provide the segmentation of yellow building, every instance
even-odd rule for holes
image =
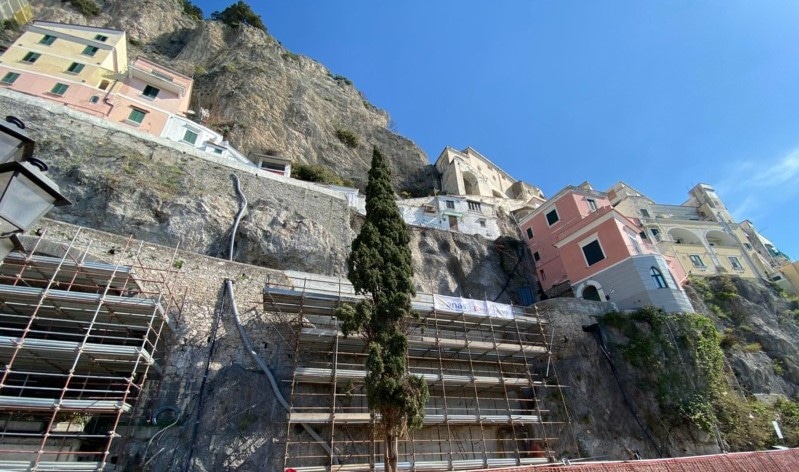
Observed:
[[[699,183],[690,192],[690,198],[681,205],[664,205],[656,203],[624,182],[619,182],[608,191],[611,203],[618,211],[638,221],[643,234],[653,242],[662,254],[676,258],[682,266],[686,274],[699,276],[732,275],[750,279],[768,279],[776,270],[763,263],[744,229],[736,223],[711,186]]]
[[[191,78],[141,57],[128,64],[127,38],[125,31],[85,26],[36,21],[0,57],[0,86],[17,92],[40,97],[89,114],[134,128],[138,131],[161,136],[169,120],[175,116],[185,118],[189,104],[193,82]],[[197,132],[192,132],[189,136],[197,137]],[[187,136],[185,131],[179,138]]]
[[[121,79],[127,70],[127,39],[124,31],[101,28],[36,21],[18,38],[0,58],[4,71],[25,72],[32,74],[31,80],[26,80],[29,90],[20,90],[38,95],[37,81],[51,82],[54,78],[67,85],[84,85],[106,91],[116,81]]]

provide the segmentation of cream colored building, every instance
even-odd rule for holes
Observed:
[[[791,263],[786,263],[779,269],[781,278],[777,280],[773,280],[777,277],[772,277],[772,281],[776,283],[788,292],[794,295],[799,295],[799,262],[795,262]]]
[[[546,200],[542,191],[538,188],[514,178],[471,147],[459,151],[450,147],[446,147],[435,162],[435,166],[440,176],[441,192],[446,195],[468,196],[472,200],[504,209],[520,218],[543,204]]]
[[[679,261],[686,274],[704,276],[726,274],[751,279],[768,279],[776,273],[776,268],[765,262],[756,250],[742,224],[737,224],[712,187],[706,184],[698,184],[689,192],[690,198],[681,205],[664,205],[656,203],[624,182],[618,182],[607,192],[611,203],[619,212],[637,220],[644,236],[652,240],[662,254],[673,257]],[[757,234],[752,226],[750,230]]]

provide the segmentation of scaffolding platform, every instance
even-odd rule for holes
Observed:
[[[164,357],[163,339],[172,329],[174,317],[179,317],[182,300],[171,291],[170,284],[176,282],[177,274],[169,260],[161,261],[161,268],[142,264],[139,256],[142,246],[118,248],[100,253],[129,257],[134,263],[122,264],[88,260],[90,240],[82,247],[75,247],[81,230],[76,231],[72,244],[60,246],[46,242],[49,252],[60,248],[61,257],[36,252],[46,234],[32,241],[29,252],[12,252],[0,263],[0,366],[0,470],[73,471],[94,471],[115,470],[118,457],[124,451],[126,426],[133,424],[137,403],[144,395],[146,382],[160,375],[160,359]]]
[[[534,369],[549,353],[544,321],[534,309],[423,293],[417,293],[413,299],[412,307],[415,317],[407,320],[408,372],[424,379],[430,392],[422,428],[399,440],[399,469],[404,470],[459,470],[541,464],[548,462],[552,437],[547,436],[545,427],[548,423],[539,390],[558,386],[543,380]],[[366,356],[364,340],[357,334],[343,335],[333,312],[343,304],[354,304],[361,300],[346,279],[288,271],[289,284],[267,282],[264,292],[265,310],[288,316],[295,328],[295,366],[290,383],[291,395],[284,467],[304,472],[383,470],[383,445],[378,432],[380,415],[368,409],[364,385]],[[315,444],[300,425],[313,428],[326,445]]]

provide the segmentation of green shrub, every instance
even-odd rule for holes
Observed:
[[[300,59],[299,55],[289,51],[286,51],[281,55],[284,60],[290,60],[297,61],[297,63]]]
[[[20,29],[20,24],[14,18],[10,18],[2,21],[2,31],[19,31]]]
[[[128,36],[128,43],[136,47],[142,47],[143,43],[139,40]]]
[[[317,164],[304,164],[301,163],[292,165],[291,176],[293,178],[310,182],[344,186],[351,185],[351,183],[327,168]]]
[[[723,354],[720,345],[721,338],[711,319],[698,314],[670,315],[655,307],[647,307],[627,316],[616,313],[609,313],[600,317],[600,323],[618,329],[627,339],[626,344],[619,346],[625,358],[637,371],[642,386],[653,391],[666,421],[674,425],[688,423],[706,431],[715,423],[713,401],[720,396],[724,385]]]
[[[344,129],[336,129],[335,132],[336,137],[349,148],[354,148],[358,147],[359,143],[358,138],[352,131]]]
[[[353,85],[352,81],[346,77],[341,75],[335,75],[333,78],[336,82],[340,82],[345,84],[351,86]]]
[[[86,17],[94,17],[100,14],[101,10],[99,6],[92,0],[69,0],[70,4],[83,15]]]
[[[181,0],[182,5],[184,13],[191,18],[197,20],[203,20],[203,12],[201,8],[194,4],[189,0]]]
[[[216,11],[211,14],[211,20],[220,21],[233,28],[238,28],[242,25],[251,26],[266,32],[266,28],[262,21],[260,16],[253,12],[249,5],[242,1],[238,2],[228,7],[222,11]]]
[[[749,343],[743,346],[742,350],[747,353],[753,353],[758,352],[762,350],[762,348],[761,344],[757,342],[752,342],[754,343]]]
[[[723,300],[727,300],[734,299],[738,294],[737,288],[729,276],[724,276],[720,278],[720,284],[719,289],[716,293],[716,298]]]

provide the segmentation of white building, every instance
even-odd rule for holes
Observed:
[[[490,239],[496,239],[500,234],[495,205],[483,203],[477,200],[461,196],[434,196],[396,201],[405,222],[411,225],[477,235]]]
[[[238,163],[256,167],[256,164],[230,145],[221,134],[187,118],[171,113],[161,134],[161,137],[188,145],[200,150]]]

